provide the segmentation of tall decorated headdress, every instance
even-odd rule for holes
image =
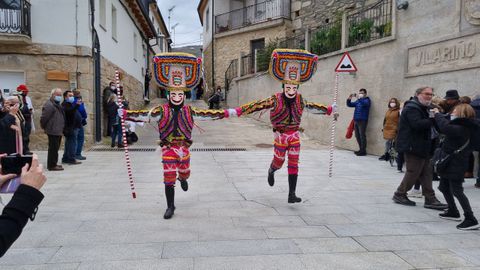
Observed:
[[[163,53],[155,55],[153,59],[155,77],[157,82],[160,86],[165,88],[169,91],[176,90],[189,91],[199,84],[201,73],[201,59],[190,54],[177,52],[171,53]]]
[[[299,85],[311,79],[317,68],[317,64],[318,56],[305,50],[283,49],[275,49],[272,53],[269,69],[271,75],[278,80],[286,84],[294,84]]]

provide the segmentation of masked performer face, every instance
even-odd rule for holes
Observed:
[[[298,86],[299,85],[291,84],[284,84],[284,94],[286,98],[291,99],[295,98],[297,94]]]
[[[184,91],[178,90],[172,90],[174,91],[170,91],[169,98],[170,103],[175,106],[179,106],[183,105],[185,97],[185,95]]]

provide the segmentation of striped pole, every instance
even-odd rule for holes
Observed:
[[[329,178],[331,178],[333,174],[333,156],[335,144],[335,138],[336,124],[337,120],[334,118],[332,122],[331,133],[330,151],[329,156]],[[339,77],[338,72],[336,72],[335,79],[334,98],[333,103],[335,104],[337,103],[338,93],[338,79]]]
[[[126,135],[126,131],[125,124],[124,115],[120,116],[121,121],[122,133],[122,137],[124,149],[124,154],[126,163],[127,171],[129,177],[130,185],[131,190],[133,199],[137,198],[136,197],[135,187],[133,179],[131,164],[128,147]],[[123,110],[123,90],[120,90],[120,84],[119,71],[115,69],[115,76],[117,92],[117,97],[118,107]]]

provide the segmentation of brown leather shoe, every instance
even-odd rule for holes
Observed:
[[[62,171],[65,169],[61,166],[58,165],[52,168],[47,169],[50,171]]]
[[[464,177],[465,178],[474,178],[473,173],[471,172],[465,172]]]

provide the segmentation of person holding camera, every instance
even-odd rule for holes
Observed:
[[[367,141],[366,134],[366,130],[368,123],[369,114],[369,110],[371,105],[371,101],[367,95],[367,90],[363,88],[359,90],[358,97],[355,93],[350,95],[347,100],[347,107],[355,107],[354,114],[354,125],[355,135],[357,142],[359,146],[359,151],[355,151],[356,156],[365,156],[366,154]],[[358,99],[355,101],[351,101],[353,97]]]
[[[44,174],[42,165],[38,163],[38,158],[35,154],[32,159],[31,167],[27,164],[22,168],[22,172],[20,178],[20,185],[14,193],[12,198],[8,204],[3,208],[3,212],[0,216],[0,256],[1,258],[20,235],[29,218],[33,222],[38,209],[38,206],[45,196],[39,191],[46,181],[46,177]],[[0,186],[6,182],[16,177],[16,174],[0,175]],[[1,158],[6,158],[4,154]]]
[[[425,197],[424,207],[429,209],[442,210],[446,209],[447,205],[442,203],[436,198],[434,190],[432,186],[432,170],[431,159],[433,151],[433,141],[432,130],[434,130],[434,123],[433,116],[429,112],[433,95],[433,88],[429,87],[421,87],[415,91],[415,97],[411,100],[406,102],[400,118],[396,147],[397,151],[404,154],[407,170],[401,183],[398,187],[392,199],[396,203],[409,206],[417,205],[407,197],[407,192],[414,186],[417,180],[421,182],[422,192]]]

